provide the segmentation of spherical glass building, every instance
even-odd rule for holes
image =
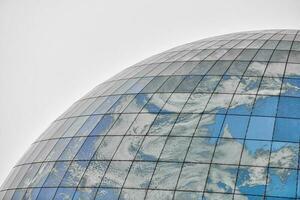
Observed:
[[[1,188],[0,199],[14,199],[67,200],[71,199],[124,200],[187,200],[213,199],[262,200],[300,199],[299,154],[300,124],[300,32],[296,30],[266,30],[230,34],[206,39],[179,46],[149,58],[126,69],[100,85],[76,102],[49,127],[32,145],[28,151],[13,169]]]

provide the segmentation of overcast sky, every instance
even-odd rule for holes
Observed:
[[[0,145],[0,184],[17,161],[34,140],[42,133],[44,129],[74,102],[95,86],[125,68],[145,58],[178,45],[211,36],[233,32],[249,30],[279,28],[300,29],[300,0],[209,0],[205,1],[197,0],[125,0],[83,0],[0,0]]]

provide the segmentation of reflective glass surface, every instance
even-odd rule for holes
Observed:
[[[300,132],[300,32],[296,30],[266,30],[230,34],[209,38],[179,46],[146,59],[128,68],[96,87],[76,102],[50,125],[32,145],[12,170],[0,189],[0,199],[65,199],[127,200],[131,199],[164,200],[200,200],[228,199],[249,200],[267,199],[271,200],[300,199],[299,154]]]

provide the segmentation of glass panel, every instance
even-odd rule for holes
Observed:
[[[123,161],[112,161],[110,164],[108,169],[105,175],[101,184],[101,186],[106,187],[121,187],[123,184],[128,173],[131,162]]]
[[[190,95],[189,93],[173,93],[169,98],[164,106],[161,111],[162,112],[180,112],[185,104]]]
[[[132,100],[135,96],[133,95],[122,95],[113,105],[107,112],[108,113],[121,113],[127,106]]]
[[[70,163],[71,162],[56,162],[55,165],[51,171],[45,182],[43,186],[46,187],[58,187],[60,183],[63,178],[65,173],[67,170]]]
[[[275,169],[271,168],[269,171],[268,176],[268,183],[266,193],[266,195],[281,197],[286,197],[295,198],[296,194],[296,190],[297,172],[296,170],[280,169]]]
[[[167,114],[161,113],[163,114],[159,114],[153,123],[149,131],[148,135],[168,135],[172,128],[176,120],[178,115],[176,114]]]
[[[75,160],[87,160],[91,159],[101,142],[103,138],[104,137],[88,137],[83,144],[75,157]]]
[[[92,131],[90,132],[89,136],[102,135],[106,135],[106,134],[114,124],[118,118],[119,115],[115,114],[113,115],[104,115]]]
[[[107,134],[108,135],[125,135],[127,131],[136,117],[136,114],[121,114]]]
[[[269,166],[274,167],[288,168],[292,168],[297,169],[298,163],[298,158],[299,146],[297,143],[279,142],[273,142],[272,145],[271,151],[270,162]]]
[[[212,164],[210,168],[210,169],[207,181],[206,191],[213,192],[232,193],[234,190],[236,180],[237,172],[237,166],[220,165]],[[222,193],[221,199],[225,198],[224,197]]]
[[[210,70],[213,65],[214,65],[215,61],[203,61],[197,65],[190,73],[190,74],[195,75],[204,75]]]
[[[192,136],[198,124],[201,115],[197,114],[185,114],[181,113],[178,118],[172,130],[170,135],[187,136]],[[190,128],[187,128],[188,127]]]
[[[127,135],[146,135],[155,118],[156,118],[156,114],[139,114],[135,120],[132,124],[127,132]]]
[[[182,112],[187,113],[202,113],[204,110],[206,106],[211,95],[212,94],[192,94],[189,98],[182,111]]]
[[[209,168],[209,164],[197,164],[185,163],[182,169],[182,170],[178,183],[177,188],[178,190],[199,191],[203,191],[208,173]]]
[[[154,77],[141,92],[144,93],[152,93],[157,91],[161,86],[168,78],[167,76],[156,76],[158,77]]]
[[[118,200],[120,192],[120,189],[106,188],[99,188],[97,192],[97,196],[96,194],[95,200]]]
[[[236,186],[236,193],[248,194],[253,195],[264,195],[266,182],[267,168],[257,167],[240,167],[239,170]]]
[[[163,161],[168,161],[181,162],[183,161],[189,146],[191,138],[185,137],[169,137],[166,143],[161,156],[160,159]]]
[[[96,194],[97,189],[95,188],[77,188],[77,190],[72,200],[77,200],[90,199],[94,199],[94,198]]]
[[[249,62],[239,61],[233,61],[233,62],[228,70],[227,69],[226,75],[243,75],[247,68],[249,64]]]
[[[147,103],[150,99],[152,95],[153,94],[138,94],[131,102],[124,111],[126,113],[136,113],[141,111],[142,109]]]
[[[148,185],[149,186],[152,175],[155,168],[156,163],[154,162],[134,162],[131,168],[126,181],[124,187],[133,188],[143,188],[147,189]]]
[[[190,92],[194,91],[195,88],[198,84],[202,78],[202,76],[186,76],[185,78],[180,84],[175,91],[176,92]]]
[[[113,159],[116,160],[132,160],[135,156],[142,142],[143,137],[139,136],[125,136],[118,148]]]
[[[179,163],[172,163],[158,162],[157,166],[154,173],[150,184],[150,188],[153,189],[175,189],[176,183],[176,181],[178,178],[181,166],[181,164]]]
[[[110,160],[114,154],[114,153],[118,147],[123,137],[124,136],[105,136],[97,150],[94,155],[93,159],[100,160]]]
[[[184,76],[172,76],[166,81],[165,81],[163,85],[159,88],[158,92],[173,92],[181,82],[184,78]]]
[[[109,164],[109,162],[107,161],[91,161],[88,166],[84,174],[81,179],[79,186],[82,187],[98,187],[100,184],[106,170]]]
[[[251,62],[245,73],[245,76],[262,76],[265,70],[267,63],[265,62]]]
[[[241,162],[241,165],[260,166],[267,166],[269,161],[269,157],[271,145],[271,142],[267,141],[266,141],[246,140],[244,146]]]
[[[153,161],[157,160],[165,144],[166,138],[167,137],[161,136],[146,136],[136,157],[137,160]]]
[[[129,189],[123,189],[120,195],[120,200],[137,200],[144,199],[146,194],[146,191],[145,190]]]
[[[142,111],[143,112],[159,112],[162,107],[163,107],[165,103],[168,99],[171,94],[172,93],[155,93],[144,107]]]
[[[280,97],[279,101],[278,112],[279,113],[277,113],[279,117],[285,117],[292,118],[292,117],[296,118],[300,118],[300,102],[298,98],[292,97]]]
[[[216,89],[215,90],[216,93],[234,93],[240,81],[240,77],[234,76],[223,76],[222,80],[219,83]]]
[[[215,146],[213,142],[212,144],[209,138],[193,138],[192,142],[190,146],[189,151],[186,158],[186,162],[200,162],[207,163],[211,162]],[[199,148],[200,147],[202,148]]]
[[[257,139],[268,140],[272,140],[273,130],[275,119],[276,118],[268,117],[251,117],[250,119],[249,126],[247,134],[247,138],[250,139]]]
[[[221,138],[223,139],[220,139],[216,147],[212,163],[229,164],[238,164],[240,159],[243,146],[243,140],[233,139]]]
[[[68,199],[68,200],[73,198],[73,195],[76,189],[77,188],[58,188],[57,192],[56,192],[54,200]]]

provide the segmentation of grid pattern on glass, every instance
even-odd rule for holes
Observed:
[[[75,103],[55,121],[48,128],[33,144],[13,169],[0,189],[0,199],[140,199],[206,199],[300,199],[299,154],[300,132],[300,33],[295,30],[267,30],[232,34],[201,40],[174,48],[145,60],[127,69],[101,84]]]

